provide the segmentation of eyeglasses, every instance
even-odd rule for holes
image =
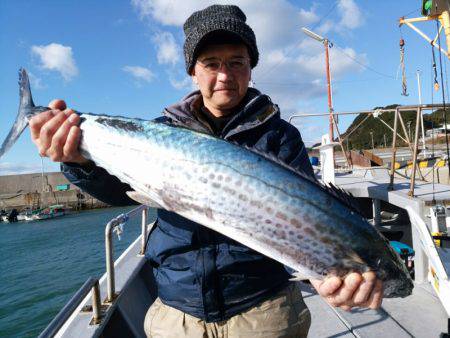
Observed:
[[[227,68],[231,71],[239,72],[247,68],[250,64],[250,59],[243,57],[235,57],[237,58],[232,58],[228,60],[214,59],[216,58],[207,59],[202,61],[198,60],[197,63],[201,65],[207,72],[214,75],[218,73],[221,68],[222,70],[222,65],[226,65]]]

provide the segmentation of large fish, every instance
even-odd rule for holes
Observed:
[[[413,283],[403,263],[384,237],[360,215],[344,192],[321,185],[316,181],[266,157],[212,136],[158,122],[137,119],[80,113],[82,135],[80,150],[84,156],[131,186],[135,190],[134,197],[179,214],[227,236],[294,269],[298,278],[322,278],[328,274],[344,276],[351,272],[375,271],[378,277],[384,281],[384,297],[403,297],[411,294]],[[20,70],[20,105],[17,120],[0,149],[0,157],[9,149],[26,126],[30,117],[49,108],[33,106],[28,77],[25,70]]]

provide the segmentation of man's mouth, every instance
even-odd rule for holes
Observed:
[[[215,91],[233,91],[237,89],[234,88],[219,88],[217,89],[213,90]]]

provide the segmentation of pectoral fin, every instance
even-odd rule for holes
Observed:
[[[139,192],[135,191],[127,191],[126,194],[132,199],[138,202],[139,203],[147,206],[153,208],[161,209],[162,207],[151,199],[150,197]]]

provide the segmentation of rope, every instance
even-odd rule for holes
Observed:
[[[402,93],[401,95],[406,96],[410,95],[407,92],[407,86],[405,68],[404,58],[405,52],[404,47],[405,43],[403,38],[401,38],[400,41],[399,46],[400,44],[400,63],[402,70]]]
[[[433,44],[431,44],[431,48],[433,59],[432,66],[430,74],[432,78],[434,77],[435,82],[436,80],[437,75],[436,72],[436,65],[435,61],[434,48]],[[436,206],[435,193],[435,174],[433,169],[432,182],[432,204]],[[434,119],[431,119],[432,137],[431,136],[432,142],[432,157],[436,156],[435,155],[434,150],[434,133],[435,135],[434,126]],[[435,86],[433,86],[434,88],[431,89],[431,100],[432,108],[434,105],[434,95]]]
[[[444,122],[444,126],[446,143],[447,161],[449,171],[448,173],[449,178],[450,176],[450,158],[449,154],[450,154],[449,148],[448,135],[447,128],[446,107],[445,93],[444,86],[443,74],[442,59],[442,53],[439,53],[440,69],[441,83],[442,91],[443,108]],[[440,37],[440,33],[438,20],[436,20],[437,33],[438,37],[438,42],[440,46],[441,44]]]
[[[432,68],[434,72],[433,85],[435,91],[438,91],[439,89],[439,84],[437,80],[438,75],[437,74],[437,70],[435,54],[434,48],[434,44],[433,42],[431,43],[432,49],[432,58],[433,62],[432,64]]]

